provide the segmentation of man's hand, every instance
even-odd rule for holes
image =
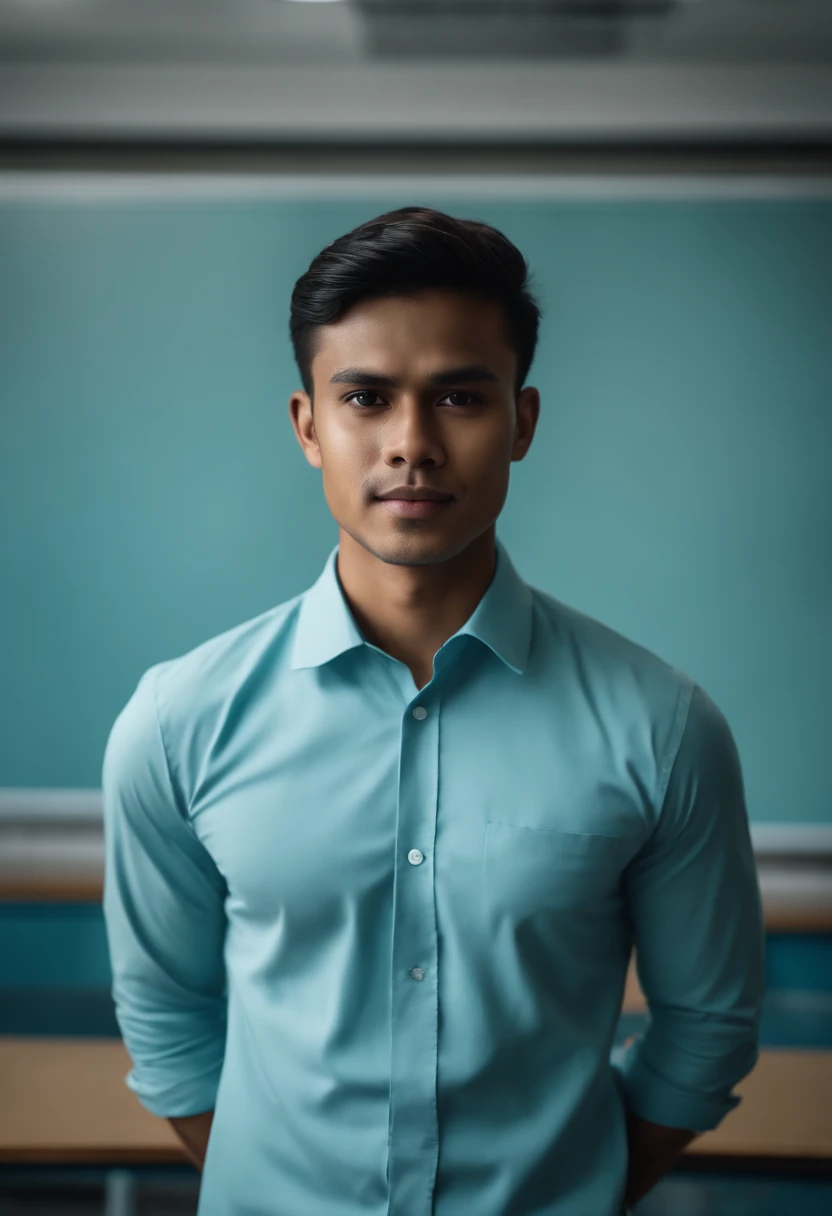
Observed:
[[[189,1157],[198,1170],[202,1171],[210,1133],[214,1111],[206,1112],[190,1116],[172,1118],[168,1120],[182,1143]]]
[[[688,1143],[701,1133],[657,1124],[642,1119],[627,1110],[627,1135],[629,1151],[629,1163],[625,1202],[628,1207],[634,1204],[647,1193],[674,1164]]]

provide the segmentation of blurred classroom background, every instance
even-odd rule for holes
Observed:
[[[571,0],[143,0],[16,0],[0,11],[0,1216],[164,1216],[195,1212],[199,1179],[167,1123],[149,1114],[123,1084],[130,1065],[114,1016],[102,910],[101,760],[108,731],[143,671],[311,586],[338,532],[291,431],[287,398],[299,384],[287,330],[290,288],[325,242],[384,209],[418,202],[497,225],[525,252],[545,311],[530,381],[543,395],[536,441],[514,477],[497,529],[524,577],[660,654],[702,684],[730,720],[742,758],[768,931],[768,985],[759,1064],[738,1088],[745,1100],[636,1206],[637,1216],[811,1216],[832,1211],[832,794],[829,690],[832,679],[832,408],[832,10],[821,0]],[[617,1037],[621,1045],[649,1017],[632,967]]]

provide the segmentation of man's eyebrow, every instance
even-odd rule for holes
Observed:
[[[437,385],[444,385],[482,381],[499,381],[499,377],[495,371],[486,365],[476,364],[464,367],[444,369],[431,375],[428,382]],[[330,378],[329,383],[364,384],[394,388],[399,387],[399,383],[395,378],[368,370],[355,367],[349,367],[337,370]]]

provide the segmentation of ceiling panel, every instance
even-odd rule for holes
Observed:
[[[158,60],[320,62],[394,56],[409,58],[605,58],[716,62],[739,61],[816,61],[832,58],[832,4],[827,0],[344,0],[327,3],[302,3],[297,0],[49,0],[6,0],[0,7],[0,57],[13,60],[36,58]]]
[[[318,4],[294,0],[6,0],[0,7],[0,139],[257,140],[315,142],[589,141],[804,140],[832,142],[832,4],[827,0],[346,0]]]

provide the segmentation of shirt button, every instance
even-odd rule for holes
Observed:
[[[422,980],[424,977],[424,970],[417,967],[413,967],[409,973],[414,980]]]
[[[427,715],[427,709],[422,706],[418,706],[413,709],[413,716],[419,720],[423,720]]]
[[[414,848],[408,852],[408,860],[414,865],[420,864],[423,859],[423,855],[420,850]]]

